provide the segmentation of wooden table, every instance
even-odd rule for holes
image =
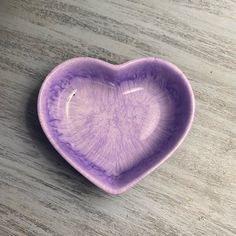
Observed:
[[[177,1],[135,0],[106,0],[102,1],[82,0],[0,0],[0,235],[28,235],[83,235],[120,235],[124,236],[151,235],[236,235],[236,70],[236,0]],[[38,90],[48,72],[59,63],[69,58],[78,56],[86,56],[99,58],[112,63],[121,63],[131,59],[149,56],[157,56],[168,60],[179,66],[189,78],[196,97],[196,114],[194,123],[190,133],[183,144],[167,162],[126,193],[119,196],[111,196],[98,189],[78,173],[57,154],[45,137],[38,122],[36,107]]]

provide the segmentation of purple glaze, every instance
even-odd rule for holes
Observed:
[[[41,125],[48,138],[57,151],[77,170],[92,182],[105,191],[114,194],[118,194],[128,189],[157,167],[173,153],[183,140],[190,128],[194,113],[194,98],[191,87],[185,76],[177,67],[170,63],[156,58],[147,58],[135,60],[119,65],[112,65],[98,59],[86,58],[73,58],[59,65],[47,76],[41,88],[38,99],[38,113]]]

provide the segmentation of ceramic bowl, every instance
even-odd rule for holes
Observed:
[[[40,90],[38,101],[38,114],[41,125],[47,137],[54,147],[68,163],[93,183],[108,193],[119,194],[131,187],[161,164],[173,153],[183,140],[188,132],[193,121],[194,107],[194,96],[190,85],[184,74],[174,65],[166,61],[156,58],[147,58],[134,60],[120,65],[113,65],[97,59],[87,58],[75,58],[66,61],[56,67],[46,78]]]

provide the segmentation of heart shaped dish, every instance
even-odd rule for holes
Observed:
[[[119,194],[131,187],[165,161],[176,149],[182,142],[189,130],[193,120],[194,112],[194,96],[190,85],[184,74],[174,65],[166,61],[156,58],[147,58],[134,60],[120,65],[113,65],[97,59],[89,58],[75,58],[66,61],[56,67],[46,78],[40,90],[38,101],[38,114],[41,125],[47,137],[54,147],[68,163],[93,183],[108,193]]]

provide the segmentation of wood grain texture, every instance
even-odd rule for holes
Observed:
[[[179,1],[131,0],[106,0],[100,1],[84,0],[0,0],[0,235],[136,235],[236,235],[236,70],[236,0]],[[88,56],[103,59],[112,63],[120,63],[130,59],[148,56],[157,56],[171,61],[179,66],[190,79],[196,98],[196,114],[194,124],[190,133],[184,143],[168,161],[133,188],[121,196],[111,196],[104,193],[91,184],[64,161],[49,144],[39,125],[36,112],[36,103],[38,90],[47,73],[56,65],[66,59],[79,56]]]

